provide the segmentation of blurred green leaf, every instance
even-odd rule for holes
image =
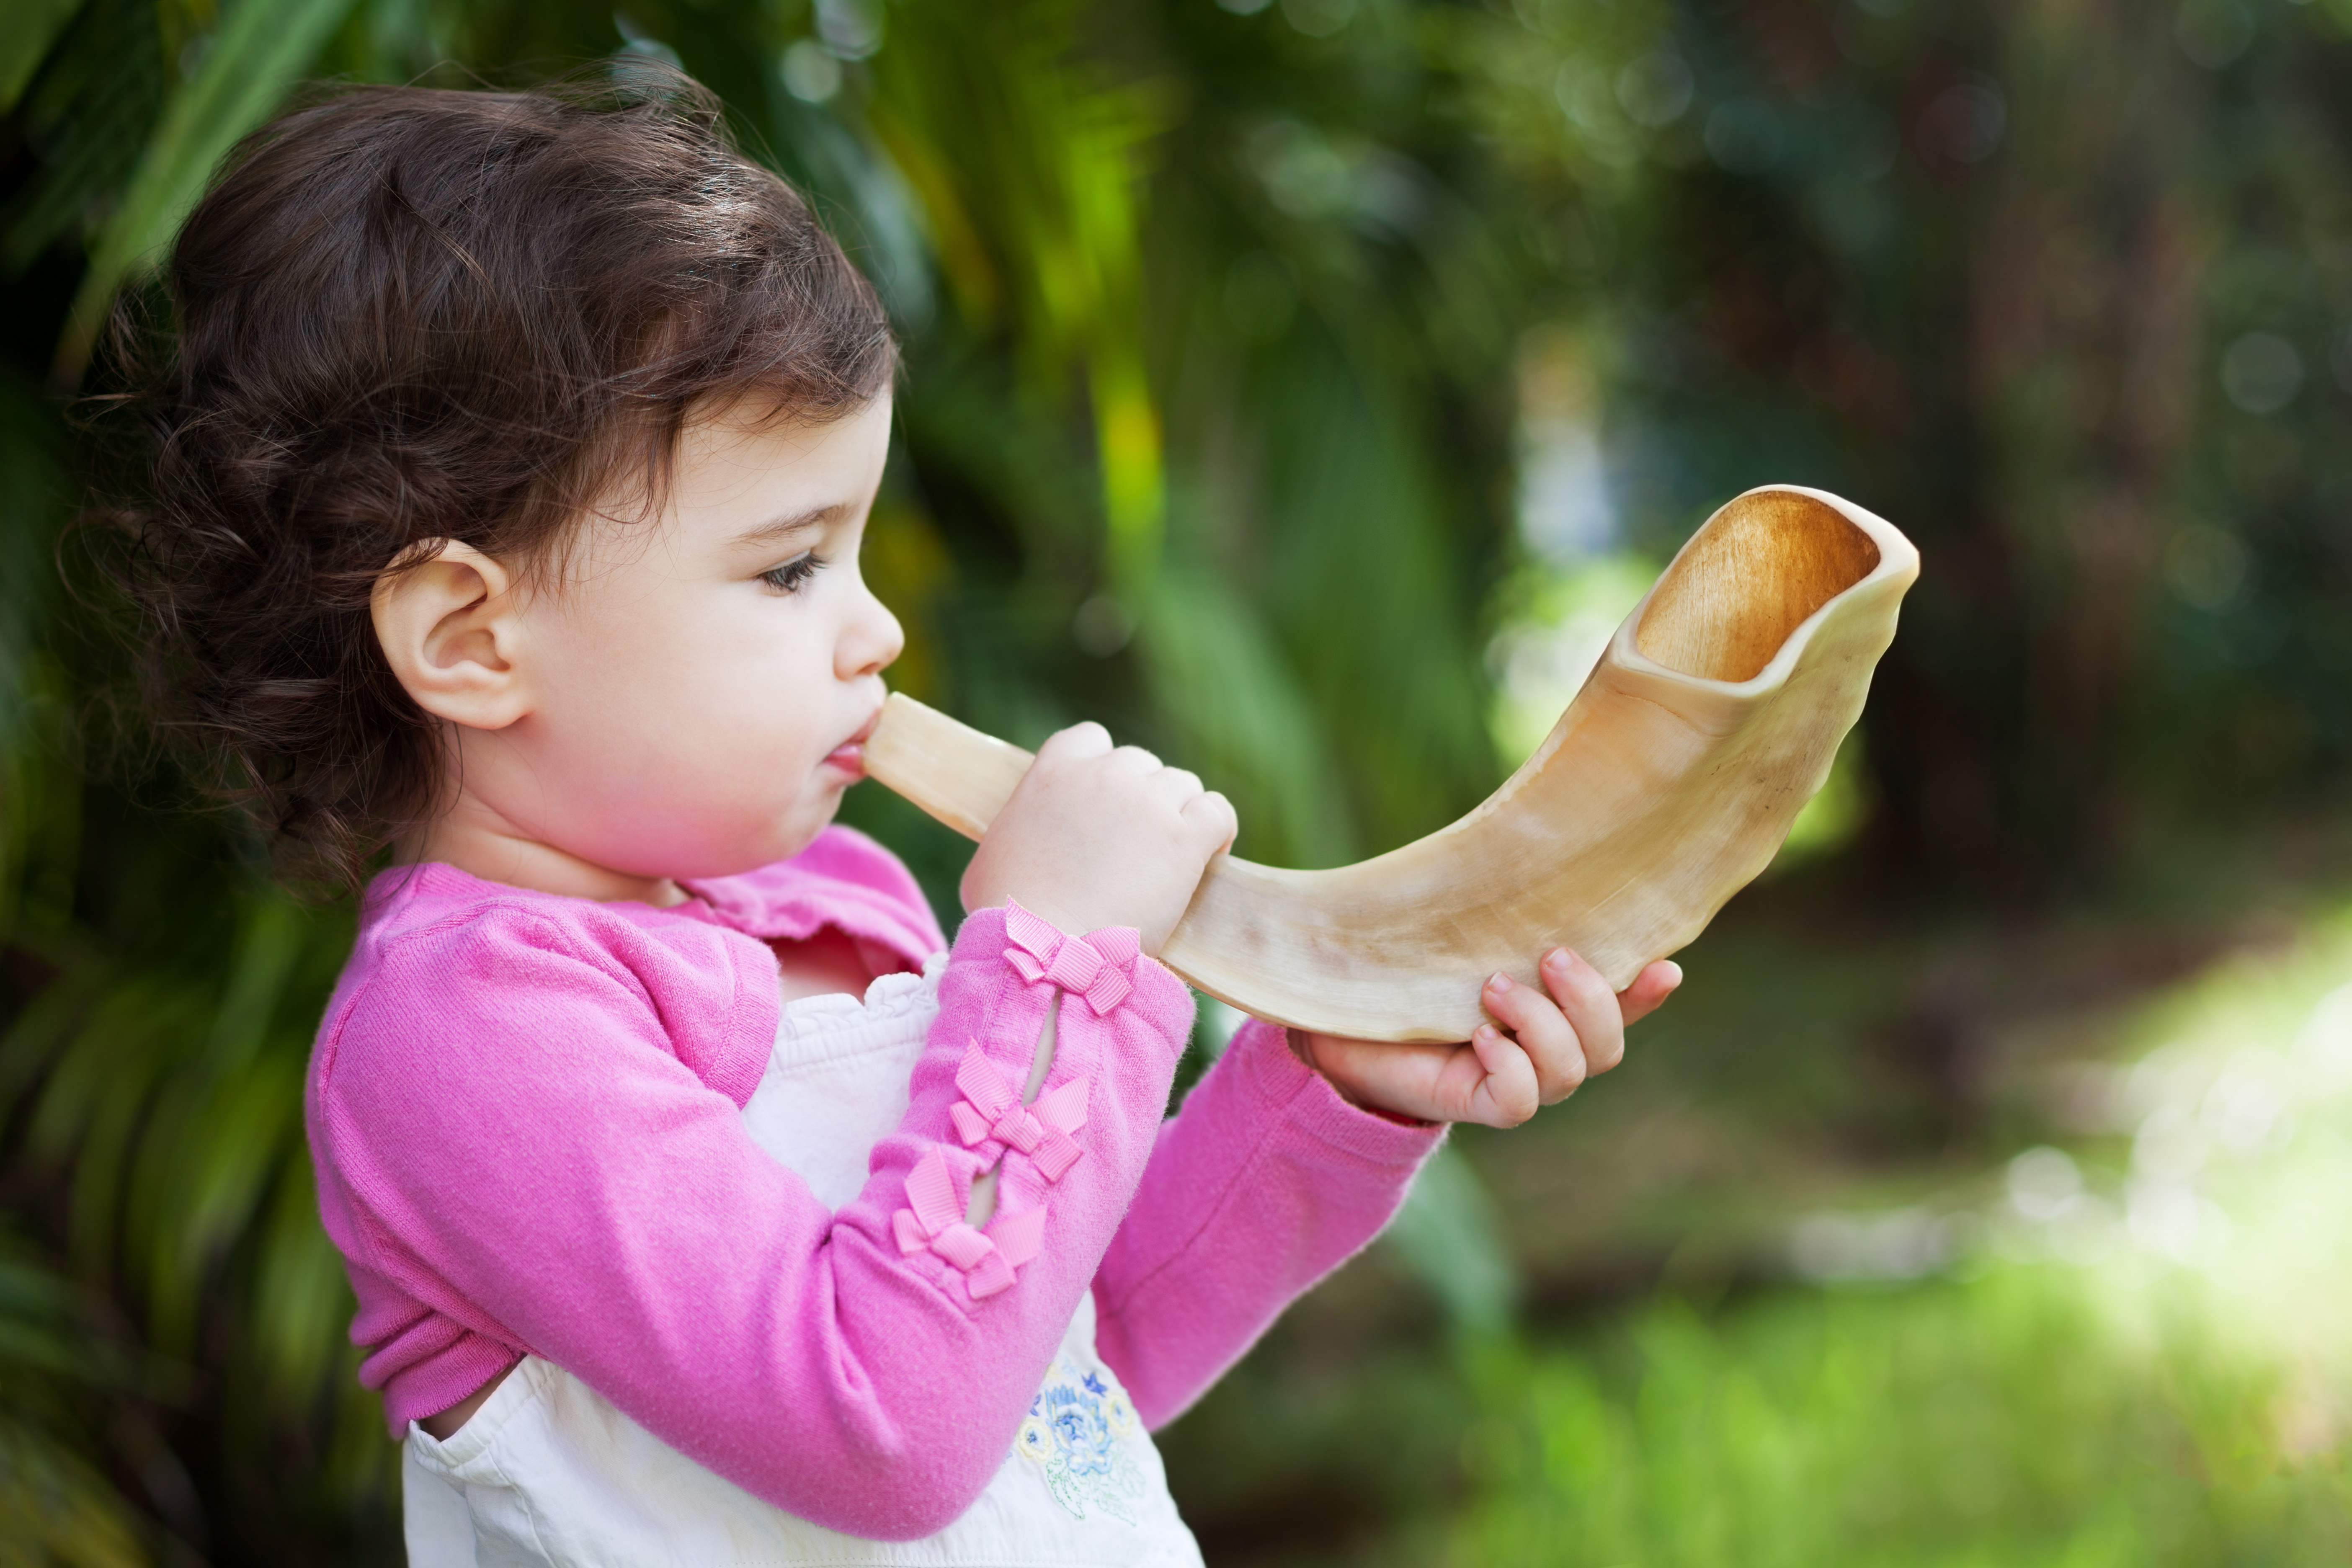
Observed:
[[[1449,1143],[1425,1164],[1403,1205],[1383,1234],[1383,1241],[1438,1300],[1454,1327],[1473,1336],[1488,1337],[1510,1327],[1521,1285],[1490,1194],[1462,1152]]]
[[[141,158],[172,74],[161,23],[171,8],[142,0],[88,0],[76,11],[11,118],[26,151],[37,153],[27,177],[0,209],[0,269],[20,276],[65,240],[80,248],[114,208],[121,186]]]
[[[94,1470],[44,1433],[26,1429],[0,1413],[0,1561],[40,1568],[143,1568],[152,1560],[124,1520],[129,1511],[119,1493]]]
[[[91,247],[89,264],[58,348],[53,375],[63,385],[78,383],[114,290],[128,273],[153,263],[230,147],[274,111],[349,10],[354,0],[230,0],[220,29],[206,41],[194,69],[169,93],[142,157],[119,197],[119,205]]]
[[[0,115],[12,110],[53,42],[80,5],[82,0],[19,0],[0,13]]]

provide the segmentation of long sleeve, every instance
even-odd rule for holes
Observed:
[[[355,1270],[397,1279],[441,1334],[448,1322],[564,1366],[674,1448],[794,1514],[856,1535],[908,1540],[942,1528],[970,1503],[999,1464],[1150,1159],[1192,1012],[1188,992],[1119,931],[1073,942],[1033,918],[984,910],[964,923],[940,983],[941,1011],[913,1076],[907,1119],[874,1149],[866,1187],[836,1215],[750,1140],[732,1099],[689,1068],[646,971],[527,910],[415,932],[381,959],[314,1058],[312,1118],[327,1220]],[[1036,1104],[1002,1105],[1002,1085],[1022,1085],[1057,995],[1057,1049]],[[982,1233],[961,1223],[973,1177],[1002,1155],[998,1215]],[[379,1357],[403,1325],[370,1322],[361,1316]],[[391,1398],[394,1424],[423,1413]]]
[[[1280,1027],[1252,1020],[1161,1131],[1135,1199],[1095,1279],[1098,1352],[1124,1383],[1147,1425],[1156,1427],[1177,1416],[1247,1350],[1288,1303],[1370,1242],[1402,1203],[1414,1174],[1444,1136],[1443,1128],[1404,1126],[1351,1107],[1290,1052]]]

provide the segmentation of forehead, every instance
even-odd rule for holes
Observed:
[[[747,558],[787,545],[803,549],[826,524],[855,517],[873,500],[887,456],[891,407],[887,393],[862,408],[830,421],[794,420],[759,410],[723,408],[689,419],[665,465],[645,467],[607,491],[541,563],[547,584],[569,592],[654,568],[657,575],[692,577],[736,571]]]
[[[887,458],[892,406],[887,393],[856,411],[825,422],[797,419],[742,401],[691,418],[681,433],[671,471],[665,514],[689,529],[753,523],[814,507],[856,504],[869,497]]]

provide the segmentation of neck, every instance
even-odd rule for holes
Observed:
[[[637,901],[665,907],[684,901],[688,896],[671,878],[646,877],[613,869],[561,849],[531,836],[490,805],[462,787],[452,808],[400,843],[397,853],[403,862],[434,861],[447,864],[482,879],[537,891],[598,901]]]

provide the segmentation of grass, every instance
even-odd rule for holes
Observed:
[[[2002,1266],[1979,1278],[1876,1297],[1823,1291],[1782,1293],[1710,1320],[1671,1301],[1647,1307],[1580,1345],[1489,1355],[1480,1372],[1482,1414],[1465,1447],[1473,1489],[1446,1530],[1444,1562],[1565,1568],[1820,1565],[2116,1565],[2340,1563],[2352,1549],[2352,1500],[2339,1451],[2301,1453],[2275,1416],[2292,1402],[2281,1364],[2225,1344],[2193,1301],[2161,1292],[2118,1303],[2077,1269],[2047,1264]]]

